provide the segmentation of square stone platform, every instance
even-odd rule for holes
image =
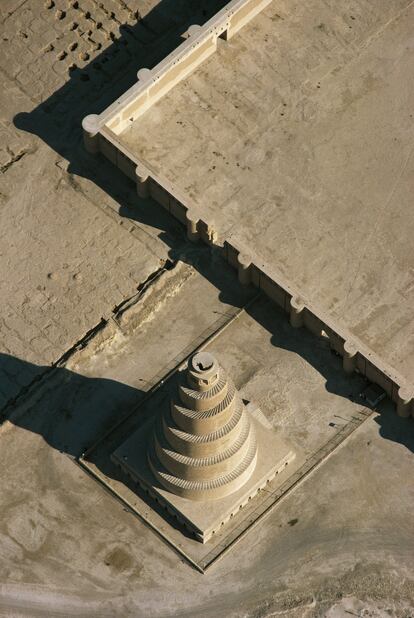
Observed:
[[[200,345],[199,337],[185,347],[181,339],[177,342],[183,349],[179,356],[182,367],[195,348],[213,352],[221,359],[243,399],[259,403],[271,435],[272,431],[289,443],[296,454],[295,459],[226,524],[204,544],[196,539],[158,503],[110,457],[176,393],[177,352],[153,378],[144,373],[143,364],[139,372],[151,385],[150,393],[127,411],[123,422],[116,422],[105,436],[100,436],[79,460],[79,464],[109,492],[126,509],[137,518],[136,542],[146,546],[153,542],[155,552],[162,551],[158,544],[160,540],[189,565],[201,573],[208,573],[227,555],[238,551],[236,561],[243,556],[243,547],[252,547],[257,534],[265,536],[277,551],[281,531],[279,523],[289,526],[288,521],[298,514],[288,506],[299,485],[313,474],[319,475],[324,462],[367,418],[365,403],[359,396],[367,385],[359,374],[344,375],[340,360],[332,354],[324,338],[315,347],[315,338],[304,329],[292,329],[286,316],[264,297],[260,297],[234,320]],[[176,295],[165,308],[165,316],[175,316],[181,332],[185,304],[201,293],[195,275],[181,291],[186,294],[185,303]],[[125,362],[117,364],[119,377],[126,368],[136,378],[137,369],[129,361],[131,353],[129,348]],[[140,359],[142,352],[142,332],[133,347]],[[166,339],[161,334],[156,349],[163,347]],[[153,335],[155,339],[160,327],[158,320]],[[153,365],[157,368],[157,357],[153,356]],[[153,541],[146,536],[154,534]]]
[[[274,431],[260,410],[250,405],[245,411],[249,415],[255,432],[258,445],[257,462],[253,474],[243,487],[226,497],[214,500],[194,501],[174,494],[163,488],[155,478],[149,466],[147,456],[148,446],[152,438],[156,419],[152,418],[134,433],[113,452],[110,459],[136,482],[172,516],[198,540],[205,544],[224,525],[231,519],[271,481],[295,459],[295,453]]]

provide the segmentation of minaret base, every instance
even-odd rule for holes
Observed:
[[[152,419],[128,438],[111,456],[112,461],[134,480],[147,494],[164,508],[171,518],[175,519],[198,541],[205,543],[227,523],[234,517],[242,518],[244,507],[295,458],[295,454],[271,428],[263,414],[256,408],[253,413],[248,409],[260,448],[258,450],[257,462],[252,477],[238,490],[223,498],[199,502],[178,496],[163,488],[156,480],[149,466],[147,455],[148,444],[154,431],[154,420]]]

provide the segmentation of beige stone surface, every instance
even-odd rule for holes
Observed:
[[[314,1],[305,5],[291,2],[274,3],[228,43],[223,43],[212,57],[141,117],[121,137],[132,152],[174,184],[216,227],[222,239],[235,237],[248,249],[276,268],[331,315],[339,320],[410,381],[413,369],[413,242],[414,220],[409,206],[413,189],[413,81],[406,78],[412,71],[411,26],[414,16],[411,2],[360,2],[347,9]]]
[[[162,505],[166,512],[173,513],[184,528],[204,544],[234,517],[240,517],[239,511],[262,490],[295,459],[295,454],[273,430],[258,408],[254,417],[248,409],[215,355],[210,352],[199,351],[190,358],[186,368],[176,373],[176,392],[170,401],[166,400],[161,408],[154,404],[153,419],[126,439],[111,455],[112,461]]]
[[[3,615],[40,616],[46,612],[71,616],[218,616],[244,617],[282,615],[317,617],[341,605],[341,597],[358,599],[344,603],[344,608],[389,608],[397,617],[409,617],[412,602],[412,466],[413,424],[388,410],[364,424],[326,463],[300,486],[273,513],[204,576],[196,572],[66,456],[76,452],[82,439],[90,440],[108,419],[113,423],[127,406],[134,406],[142,388],[159,368],[197,337],[197,324],[189,322],[183,308],[194,295],[208,311],[198,314],[204,325],[215,320],[221,308],[219,287],[229,292],[231,279],[220,285],[211,272],[210,279],[194,273],[174,295],[167,283],[136,307],[136,316],[141,318],[123,339],[115,329],[101,347],[88,346],[75,357],[70,369],[62,369],[47,383],[41,398],[34,398],[23,417],[1,435],[0,464],[9,474],[1,479],[2,505],[0,524],[0,611]],[[361,387],[357,377],[345,378],[339,360],[332,363],[329,350],[315,343],[309,333],[291,329],[287,318],[265,301],[212,342],[245,398],[257,401],[270,422],[286,432],[310,454],[352,416],[359,404],[347,397],[356,397]],[[157,309],[148,320],[148,299]]]
[[[157,483],[147,461],[146,451],[151,438],[152,423],[139,430],[117,449],[112,458],[135,481],[151,494],[148,504],[149,509],[153,505],[152,501],[155,497],[169,513],[177,517],[183,530],[195,536],[196,540],[206,543],[219,531],[225,534],[227,524],[241,522],[242,510],[248,503],[253,509],[255,498],[259,506],[258,490],[265,489],[268,481],[274,481],[276,475],[284,471],[286,466],[294,460],[295,453],[287,447],[286,442],[269,427],[265,427],[257,420],[253,418],[252,423],[258,442],[258,450],[255,466],[250,477],[234,493],[212,500],[200,500],[196,502],[172,493]],[[277,483],[273,482],[272,489],[277,489]],[[285,474],[282,480],[286,480]],[[249,500],[253,501],[250,505]]]

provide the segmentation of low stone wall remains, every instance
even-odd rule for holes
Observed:
[[[350,373],[357,371],[370,381],[382,388],[396,405],[398,414],[407,417],[414,414],[414,385],[408,382],[349,331],[343,328],[320,308],[303,296],[293,283],[284,279],[281,274],[262,262],[259,257],[233,237],[219,240],[219,236],[213,225],[204,219],[194,206],[186,204],[186,200],[169,181],[157,174],[137,158],[123,145],[121,135],[124,130],[176,84],[186,77],[216,50],[219,37],[227,40],[269,4],[272,0],[232,0],[216,15],[203,26],[190,26],[188,33],[188,39],[153,69],[141,69],[138,73],[138,83],[133,86],[100,115],[88,115],[82,122],[85,148],[92,154],[101,153],[127,176],[136,183],[138,196],[151,197],[160,204],[187,228],[188,238],[192,241],[202,241],[222,248],[226,260],[237,270],[241,284],[251,284],[260,290],[288,315],[293,328],[304,327],[315,335],[328,338],[331,348],[342,357],[344,371]]]

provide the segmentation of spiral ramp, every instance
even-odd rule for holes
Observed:
[[[177,374],[178,383],[173,398],[160,410],[154,410],[154,417],[128,437],[111,455],[111,459],[154,500],[164,508],[169,517],[173,517],[199,541],[205,543],[244,507],[295,458],[295,454],[282,438],[276,434],[259,409],[247,408],[230,378],[210,352],[198,352],[189,360],[187,369]]]
[[[244,405],[236,389],[223,370],[211,354],[203,352],[194,356],[190,363],[183,382],[178,389],[178,399],[172,401],[169,408],[156,427],[148,454],[149,465],[154,475],[161,485],[176,495],[198,501],[218,499],[229,495],[240,488],[251,476],[255,468],[257,457],[257,444],[254,429]]]

